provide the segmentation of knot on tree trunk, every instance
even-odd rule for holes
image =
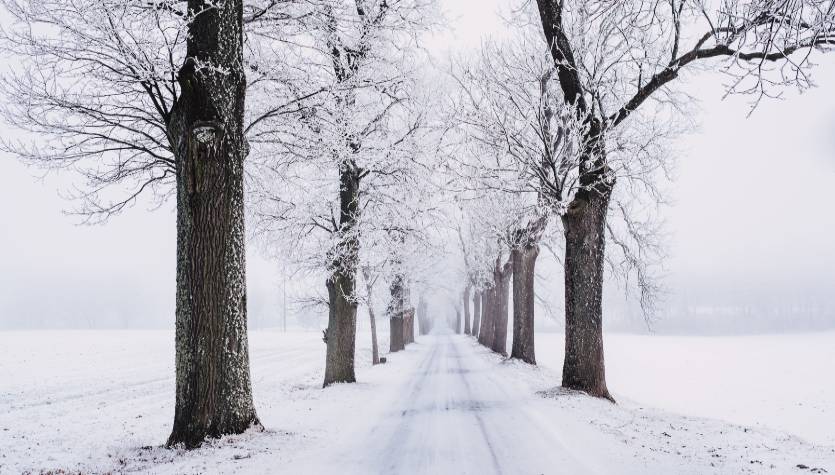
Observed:
[[[197,121],[192,128],[191,135],[195,145],[205,149],[206,147],[210,151],[217,151],[223,139],[223,127],[218,121]]]

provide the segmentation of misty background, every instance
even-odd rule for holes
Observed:
[[[667,293],[650,328],[659,333],[721,334],[835,329],[835,212],[835,60],[825,56],[812,75],[819,87],[802,94],[787,89],[782,100],[764,100],[749,118],[751,97],[723,97],[725,78],[720,73],[693,73],[683,83],[684,90],[700,97],[694,120],[698,127],[676,141],[673,152],[676,158],[675,181],[668,186],[671,205],[663,209],[668,254],[663,273]],[[175,279],[175,214],[172,200],[160,206],[143,200],[104,225],[79,226],[80,218],[61,213],[73,204],[60,197],[71,189],[76,178],[71,172],[49,173],[25,166],[10,155],[0,152],[0,328],[173,328]],[[286,283],[288,321],[312,328],[325,325],[327,314],[294,304],[296,298],[309,294],[310,285],[324,288],[324,282],[291,278],[283,263],[267,260],[251,242],[246,256],[250,328],[281,327]],[[458,0],[446,2],[449,29],[428,39],[426,47],[439,58],[478,46],[484,36],[501,33],[504,27],[498,12],[503,1]],[[561,330],[562,275],[551,253],[540,253],[538,293],[544,298],[537,315],[539,328]],[[608,285],[604,320],[608,330],[645,332],[649,329],[634,301],[625,299],[622,288]],[[447,299],[432,301],[434,313],[451,311]],[[19,132],[0,127],[3,138],[14,138]],[[362,309],[359,322],[366,323]]]

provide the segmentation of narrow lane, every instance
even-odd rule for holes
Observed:
[[[400,384],[386,391],[373,403],[382,406],[379,415],[369,415],[362,426],[350,428],[351,435],[315,462],[316,468],[308,466],[307,470],[315,473],[388,474],[571,474],[594,473],[589,466],[569,451],[545,420],[536,414],[537,398],[492,374],[495,363],[484,358],[470,338],[446,333],[432,335],[421,339],[421,356],[417,365],[405,370],[409,373]]]

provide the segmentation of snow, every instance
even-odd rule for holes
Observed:
[[[403,352],[388,356],[389,363],[371,368],[366,332],[361,330],[357,361],[358,383],[321,389],[325,354],[320,332],[251,332],[254,397],[265,431],[225,437],[192,452],[161,449],[173,417],[173,332],[152,331],[53,331],[0,333],[0,474],[63,469],[92,473],[437,473],[811,473],[811,469],[835,470],[832,409],[835,396],[835,381],[831,376],[835,333],[747,337],[689,337],[605,335],[609,385],[619,403],[615,405],[558,389],[562,334],[540,334],[537,339],[538,368],[500,358],[463,336],[436,334],[423,338]]]
[[[835,446],[835,381],[832,366],[835,361],[835,332],[747,336],[679,336],[607,335],[605,341],[608,385],[618,398],[636,401],[673,412],[695,416],[717,418],[743,425],[784,430],[816,443]],[[559,370],[562,362],[563,334],[541,334],[536,338],[538,363]]]

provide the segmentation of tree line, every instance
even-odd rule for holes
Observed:
[[[562,386],[608,399],[602,343],[602,287],[605,270],[636,284],[648,312],[658,288],[651,270],[660,253],[652,206],[663,200],[657,184],[669,167],[668,141],[681,130],[682,113],[693,99],[680,87],[687,70],[719,69],[730,77],[729,93],[750,94],[753,105],[789,86],[808,88],[813,55],[833,46],[835,13],[831,1],[734,0],[715,5],[693,0],[598,2],[542,0],[521,3],[510,14],[511,39],[486,41],[475,55],[438,68],[421,47],[424,35],[443,26],[436,0],[32,0],[0,0],[13,22],[0,33],[2,48],[21,63],[2,78],[3,119],[28,134],[3,141],[3,148],[27,162],[50,169],[69,169],[81,176],[73,212],[90,222],[106,221],[148,194],[160,203],[170,198],[176,205],[176,398],[174,422],[168,445],[199,446],[205,439],[261,426],[252,399],[246,313],[245,249],[247,237],[254,236],[266,251],[325,281],[310,303],[328,309],[323,386],[356,380],[354,367],[358,304],[368,304],[375,364],[380,361],[374,309],[375,283],[386,283],[390,352],[398,351],[432,328],[425,295],[444,286],[434,277],[438,264],[462,255],[461,288],[454,290],[457,314],[450,324],[504,355],[510,324],[513,332],[510,357],[535,364],[536,263],[541,247],[561,248],[565,287],[565,353]]]

